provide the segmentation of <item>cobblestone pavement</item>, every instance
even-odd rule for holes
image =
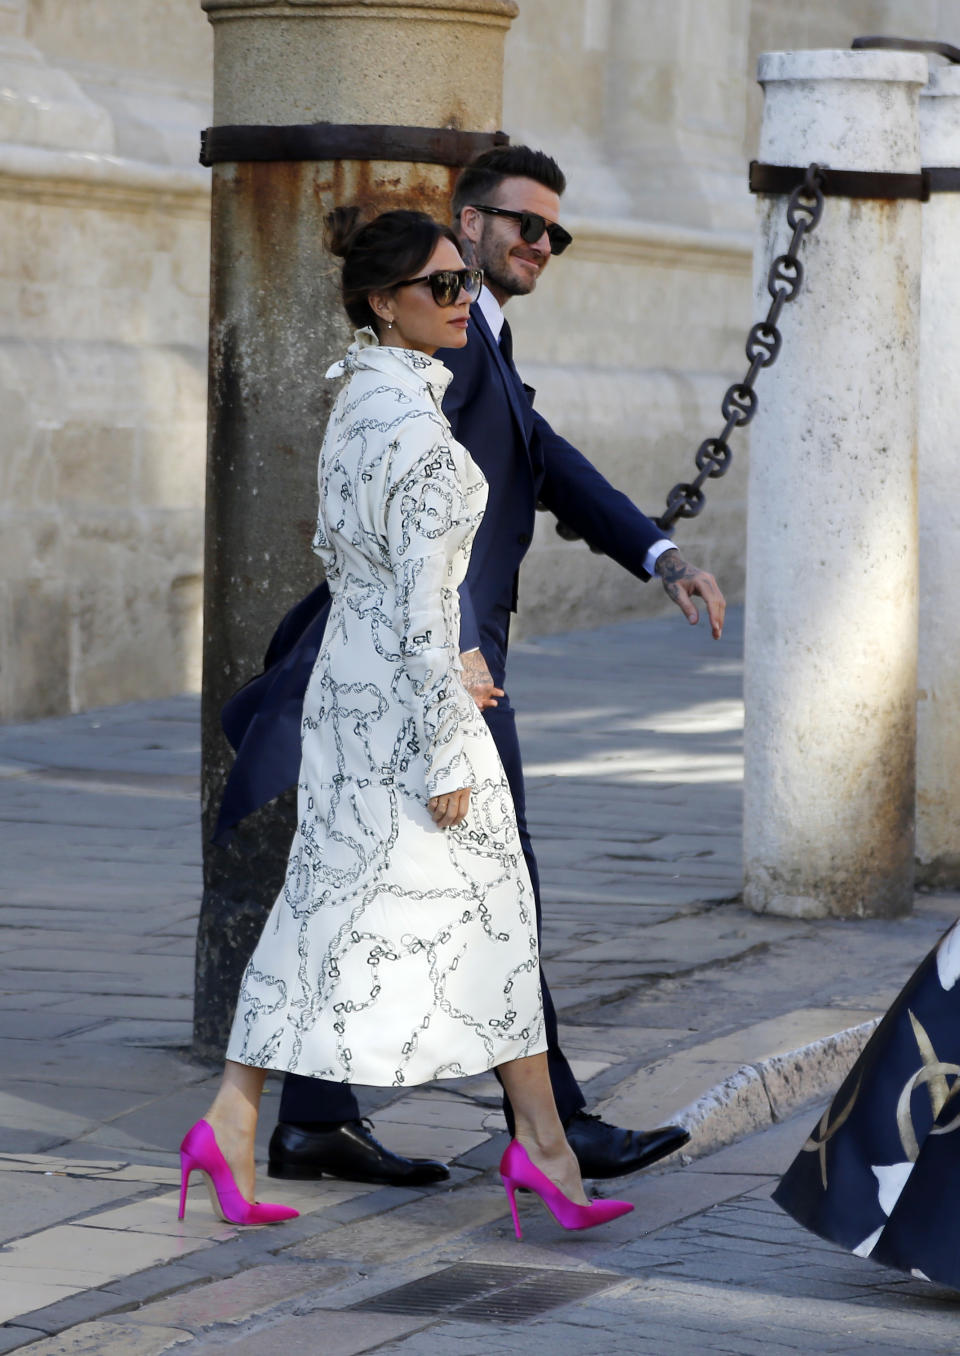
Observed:
[[[775,1126],[812,1087],[824,1094],[840,1075],[835,1054],[801,1088],[776,1069],[777,1057],[876,1016],[958,909],[956,896],[925,897],[903,922],[819,923],[756,917],[740,908],[741,667],[736,616],[721,643],[673,618],[537,639],[515,647],[511,694],[522,715],[531,819],[545,883],[545,959],[562,1018],[564,1041],[594,1106],[620,1122],[649,1125],[677,1114],[722,1082],[733,1089],[694,1144],[701,1154],[764,1124],[767,1130],[697,1160],[615,1184],[638,1211],[597,1234],[566,1237],[528,1203],[524,1245],[516,1245],[493,1169],[505,1141],[493,1078],[366,1094],[380,1137],[400,1151],[442,1155],[454,1163],[450,1186],[410,1192],[337,1182],[271,1185],[268,1192],[301,1208],[301,1219],[273,1229],[242,1230],[215,1221],[203,1192],[192,1188],[186,1222],[176,1222],[176,1144],[208,1099],[215,1073],[189,1059],[194,924],[199,901],[198,700],[188,696],[0,730],[0,1030],[5,1078],[0,1098],[0,1346],[43,1355],[224,1351],[342,1356],[374,1350],[433,1353],[771,1351],[954,1351],[955,1301],[941,1292],[836,1252],[798,1229],[766,1200],[773,1181],[804,1137],[813,1112]],[[374,1297],[416,1280],[419,1308]],[[265,1101],[261,1149],[272,1128],[279,1083],[270,1080]],[[451,1308],[452,1286],[475,1297]]]

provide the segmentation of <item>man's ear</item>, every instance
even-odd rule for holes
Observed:
[[[482,215],[475,207],[465,206],[461,209],[459,225],[455,228],[462,239],[468,240],[475,245],[479,240],[482,231],[483,221]]]

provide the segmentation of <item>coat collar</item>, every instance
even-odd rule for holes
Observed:
[[[438,359],[418,351],[380,344],[373,330],[366,327],[355,332],[354,340],[343,359],[331,366],[325,374],[327,378],[335,378],[365,370],[376,371],[418,391],[427,390],[438,407],[454,374]]]

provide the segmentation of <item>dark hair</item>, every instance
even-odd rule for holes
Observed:
[[[521,177],[531,179],[561,196],[566,188],[566,179],[557,162],[544,152],[520,145],[516,146],[495,147],[480,153],[460,174],[453,190],[452,209],[454,220],[458,221],[463,207],[477,202],[487,204],[506,177]]]
[[[377,329],[378,319],[368,301],[370,293],[382,291],[417,274],[426,264],[440,239],[448,239],[459,248],[459,242],[451,229],[437,222],[425,213],[407,210],[388,211],[365,223],[361,219],[360,209],[353,207],[337,207],[325,217],[326,243],[330,252],[343,259],[341,282],[342,299],[348,318],[358,329],[369,325]]]

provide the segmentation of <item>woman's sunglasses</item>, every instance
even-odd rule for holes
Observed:
[[[395,287],[404,287],[423,282],[429,283],[433,299],[439,307],[448,307],[455,305],[462,291],[466,293],[471,301],[475,301],[479,295],[483,284],[483,270],[475,268],[465,268],[458,270],[439,270],[430,274],[396,283]]]
[[[545,218],[541,215],[533,212],[513,210],[478,204],[471,204],[474,208],[482,213],[510,218],[520,222],[520,236],[525,243],[533,244],[540,240],[546,231],[553,255],[560,255],[572,242],[573,237],[560,225]]]

